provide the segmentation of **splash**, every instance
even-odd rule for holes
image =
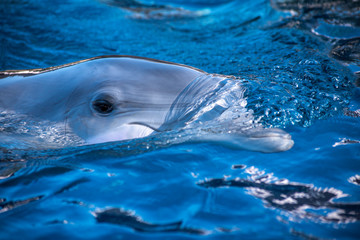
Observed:
[[[80,145],[84,143],[80,138],[67,129],[64,123],[58,123],[47,121],[39,121],[29,118],[28,116],[6,111],[2,111],[0,114],[0,148],[5,149],[13,149],[44,148],[45,146],[49,148],[56,148]]]

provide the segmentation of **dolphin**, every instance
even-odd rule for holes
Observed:
[[[188,127],[189,118],[193,123],[199,111],[203,111],[200,105],[194,109],[192,99],[199,101],[211,95],[227,77],[219,75],[211,75],[199,69],[185,65],[152,59],[130,56],[112,55],[92,58],[55,67],[27,70],[9,70],[0,72],[0,112],[20,115],[30,119],[32,123],[41,122],[55,122],[63,125],[64,133],[70,132],[83,140],[85,144],[92,144],[141,138],[154,134]],[[293,141],[288,133],[282,130],[272,128],[268,129],[256,127],[247,131],[240,131],[200,134],[188,138],[189,142],[217,142],[226,146],[263,152],[275,152],[289,150],[293,145]],[[211,114],[202,114],[201,117],[210,120],[215,117]]]

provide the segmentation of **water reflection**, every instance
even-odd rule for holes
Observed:
[[[279,209],[288,213],[289,220],[295,221],[303,219],[308,219],[316,222],[320,221],[323,222],[346,223],[360,220],[360,202],[334,202],[334,200],[348,196],[341,191],[334,188],[327,188],[323,189],[315,187],[310,184],[297,183],[284,179],[279,180],[271,174],[268,174],[253,167],[247,167],[244,171],[250,174],[249,179],[237,178],[233,179],[217,178],[197,182],[199,186],[208,188],[234,187],[247,189],[249,194],[264,201],[265,206],[272,208]],[[350,181],[358,181],[354,176]]]

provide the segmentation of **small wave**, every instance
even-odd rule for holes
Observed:
[[[326,0],[315,1],[301,0],[272,0],[272,6],[276,9],[283,11],[291,11],[291,16],[283,19],[277,23],[277,27],[298,28],[303,29],[312,33],[331,43],[333,46],[330,52],[330,56],[342,61],[349,63],[353,63],[359,66],[359,60],[360,50],[359,46],[360,28],[360,6],[357,0],[342,1]]]
[[[127,11],[131,12],[131,18],[138,19],[155,19],[159,20],[175,18],[192,18],[202,16],[209,12],[207,9],[203,10],[189,10],[182,7],[177,7],[167,3],[144,3],[140,1],[132,0],[125,0],[127,1],[119,0],[102,0],[102,2],[112,6],[118,7]]]
[[[360,175],[356,175],[351,177],[348,179],[349,182],[353,184],[358,185],[360,186]]]
[[[183,222],[181,221],[172,223],[162,224],[155,224],[146,222],[132,211],[126,210],[119,208],[108,208],[106,209],[99,209],[93,212],[93,213],[98,223],[109,223],[129,227],[137,231],[144,232],[178,232],[183,233],[198,234],[202,235],[206,233],[205,231],[198,229],[188,228],[183,226]]]
[[[351,25],[356,27],[360,26],[360,17],[357,13],[360,11],[360,7],[358,1],[354,0],[345,1],[323,0],[316,1],[306,0],[272,0],[272,5],[277,9],[284,11],[288,11],[292,12],[293,17],[290,18],[287,24],[294,23],[300,19],[303,23],[302,27],[309,23],[309,24],[316,23],[317,20],[321,19],[329,23],[336,25]]]
[[[200,125],[215,125],[213,123],[231,122],[233,123],[226,127],[215,128],[221,132],[235,130],[231,127],[244,130],[261,126],[252,115],[252,110],[246,108],[247,104],[246,98],[244,96],[245,88],[243,87],[241,79],[237,79],[231,76],[215,75],[206,75],[197,79],[187,86],[174,102],[169,112],[166,117],[166,127],[170,129],[187,128],[193,128],[200,127]]]
[[[336,41],[336,42],[333,46],[330,53],[331,56],[339,60],[350,63],[352,62],[358,64],[359,66],[360,62],[360,37],[356,38],[354,38],[342,40],[343,39]]]
[[[27,116],[6,111],[2,111],[0,114],[0,148],[7,149],[13,149],[42,148],[46,147],[51,148],[57,148],[69,146],[80,145],[84,143],[79,137],[74,134],[62,123],[46,121],[38,121]]]

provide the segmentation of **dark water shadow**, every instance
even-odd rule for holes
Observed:
[[[143,220],[138,216],[136,216],[133,212],[124,210],[119,208],[109,208],[109,209],[97,211],[93,213],[98,223],[108,223],[128,227],[140,232],[156,233],[163,232],[175,232],[193,234],[198,234],[202,235],[206,233],[204,230],[198,229],[188,228],[183,226],[183,222],[181,221],[171,223],[161,224],[155,224],[147,222]]]
[[[249,190],[249,194],[264,201],[266,207],[278,209],[290,213],[298,219],[308,219],[314,221],[319,221],[329,223],[345,223],[359,221],[360,219],[360,202],[334,202],[333,200],[346,196],[339,190],[332,188],[328,188],[324,189],[316,188],[311,185],[290,182],[287,180],[281,180],[274,182],[267,182],[268,176],[264,175],[256,180],[242,179],[238,178],[229,180],[223,178],[206,180],[198,183],[198,186],[206,188],[218,188],[229,187],[244,188]],[[317,210],[326,210],[330,212],[323,214],[315,212]]]

